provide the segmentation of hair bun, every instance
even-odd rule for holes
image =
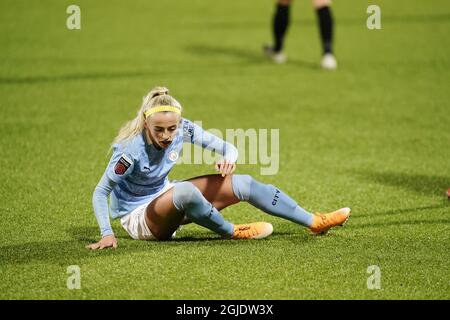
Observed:
[[[170,90],[164,87],[156,87],[151,90],[150,95],[151,99],[158,96],[164,95],[168,95],[169,91]]]

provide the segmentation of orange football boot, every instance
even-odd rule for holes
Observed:
[[[254,222],[256,223],[251,223],[238,225],[234,225],[234,232],[231,239],[262,239],[267,237],[272,234],[273,230],[272,224],[264,222]]]
[[[314,215],[312,225],[309,229],[315,234],[325,234],[331,228],[337,226],[342,226],[348,220],[351,213],[351,208],[343,208],[336,211],[329,213],[324,214],[318,213]]]

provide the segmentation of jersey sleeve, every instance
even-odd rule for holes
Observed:
[[[114,234],[110,223],[108,201],[108,197],[114,187],[115,183],[107,177],[105,172],[97,185],[94,191],[92,200],[94,212],[99,226],[102,237]]]
[[[183,138],[184,142],[189,142],[193,144],[201,146],[201,147],[215,152],[223,156],[223,159],[232,162],[236,162],[238,157],[238,151],[235,146],[212,134],[208,132],[198,125],[189,120],[184,119],[183,124]]]
[[[119,145],[114,145],[113,149],[113,153],[105,171],[101,179],[95,188],[92,199],[94,212],[101,232],[102,237],[113,234],[110,221],[108,201],[108,197],[116,184],[120,183],[125,178],[133,172],[134,164],[132,155],[124,148]]]
[[[118,183],[132,173],[134,166],[134,161],[132,155],[124,149],[114,145],[113,154],[107,167],[106,172],[107,177],[114,182]]]

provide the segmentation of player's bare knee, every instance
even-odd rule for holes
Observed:
[[[277,3],[280,5],[287,6],[291,4],[293,0],[277,0]]]
[[[313,6],[313,7],[317,9],[320,8],[327,6],[330,6],[331,4],[331,0],[312,0]]]

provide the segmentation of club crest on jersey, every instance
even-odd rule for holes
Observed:
[[[170,161],[171,160],[173,162],[177,161],[177,160],[179,156],[178,152],[174,150],[173,150],[169,153],[168,157]]]
[[[118,160],[114,168],[114,170],[115,174],[119,175],[123,175],[128,169],[131,166],[132,162],[125,154],[122,154],[121,158]]]

